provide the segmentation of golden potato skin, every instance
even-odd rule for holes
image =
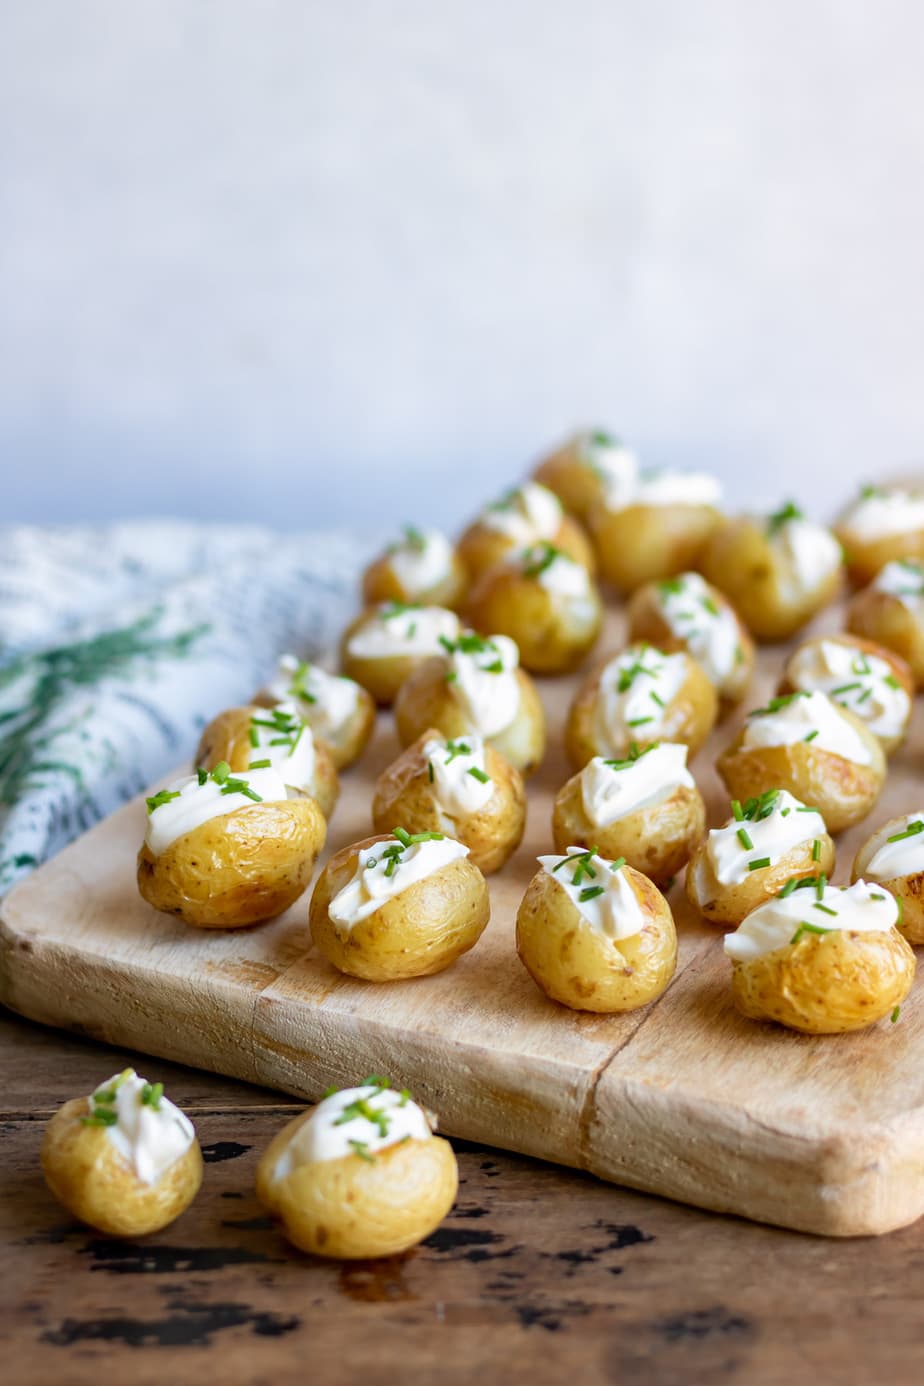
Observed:
[[[844,551],[849,580],[856,587],[862,587],[873,581],[881,569],[889,562],[905,559],[924,560],[924,530],[918,529],[901,534],[893,534],[873,540],[863,540],[854,535],[850,529],[841,524],[835,523],[832,528]]]
[[[477,520],[464,531],[457,545],[457,552],[466,569],[471,583],[509,554],[522,546],[503,533],[493,529]],[[550,542],[584,567],[593,575],[596,571],[596,559],[588,537],[577,521],[568,515],[563,515],[559,529]]]
[[[156,909],[179,916],[188,924],[203,928],[239,928],[262,922],[283,912],[306,890],[326,837],[326,823],[318,804],[307,795],[285,801],[256,803],[210,820],[174,841],[156,857],[144,843],[138,855],[137,878],[141,896]]]
[[[371,1162],[356,1155],[301,1165],[283,1180],[275,1183],[271,1175],[295,1130],[312,1115],[310,1110],[281,1130],[270,1144],[257,1166],[256,1189],[260,1203],[281,1220],[285,1236],[298,1248],[311,1254],[340,1259],[365,1259],[396,1255],[420,1243],[436,1229],[450,1211],[458,1190],[458,1169],[450,1142],[438,1137],[401,1142],[376,1152]]]
[[[906,662],[910,668],[917,690],[924,688],[924,625],[917,621],[913,613],[893,594],[868,587],[856,593],[848,605],[846,621],[847,629],[855,635],[864,637],[889,650]]]
[[[869,863],[891,834],[905,830],[905,815],[889,820],[874,832],[858,850],[852,868],[851,883],[863,879],[884,889],[899,901],[900,917],[896,927],[908,942],[915,945],[924,945],[924,871],[903,877],[884,879],[866,874]]]
[[[426,661],[403,685],[396,700],[394,711],[397,732],[403,747],[411,744],[426,730],[435,729],[447,739],[456,739],[476,732],[447,682],[448,662],[444,657],[438,656]],[[514,720],[498,734],[484,740],[526,777],[537,769],[544,755],[546,743],[546,725],[544,709],[533,681],[525,671],[519,668],[515,672],[520,691],[520,705]]]
[[[415,593],[408,591],[395,571],[388,553],[382,554],[367,567],[362,578],[362,595],[365,606],[370,607],[385,602],[418,603],[458,610],[464,603],[468,582],[466,569],[457,553],[453,550],[450,563],[450,571],[444,579],[425,591]]]
[[[808,1034],[837,1034],[864,1028],[891,1014],[909,993],[915,974],[915,956],[907,941],[894,929],[880,932],[837,931],[824,936],[805,934],[795,943],[748,962],[733,961],[732,992],[736,1008],[749,1019],[772,1021]]]
[[[826,833],[820,837],[820,855],[817,861],[813,857],[813,839],[795,847],[772,866],[753,871],[740,883],[723,883],[718,880],[707,854],[708,841],[704,839],[693,854],[687,868],[685,888],[687,898],[695,910],[710,923],[724,928],[736,928],[747,915],[778,893],[790,878],[813,877],[823,873],[830,878],[835,866],[835,845],[830,835]]]
[[[632,740],[641,747],[660,741],[678,742],[688,746],[691,759],[706,740],[717,720],[718,700],[715,688],[696,661],[681,651],[687,663],[687,675],[676,696],[663,713],[663,720],[655,733],[645,737],[644,728],[633,729]],[[596,725],[596,707],[603,672],[614,656],[610,655],[599,663],[580,687],[570,707],[565,728],[565,747],[572,764],[578,770],[596,755],[610,757],[623,755],[629,750],[630,738],[628,734],[617,743],[602,740]]]
[[[646,582],[671,576],[697,566],[705,545],[722,521],[722,514],[712,506],[700,504],[678,504],[654,505],[635,503],[615,510],[599,508],[592,512],[589,519],[591,536],[601,577],[626,595]]]
[[[890,667],[892,674],[902,686],[910,699],[914,696],[914,680],[909,666],[906,661],[890,649],[866,638],[846,633],[820,636],[803,642],[790,656],[785,665],[778,689],[780,695],[802,690],[813,691],[807,683],[798,684],[793,681],[791,668],[796,658],[807,648],[831,641],[854,648],[860,653],[872,655],[885,661]],[[907,724],[899,735],[891,737],[876,736],[888,756],[899,747],[907,734]]]
[[[534,674],[562,674],[577,667],[598,639],[602,620],[602,604],[598,593],[592,585],[585,599],[567,598],[549,590],[537,579],[526,576],[519,568],[499,565],[483,574],[473,587],[467,606],[467,619],[475,629],[485,635],[504,634],[512,638],[518,646],[523,667]]]
[[[777,560],[762,525],[746,516],[727,521],[712,535],[701,556],[700,569],[706,579],[732,601],[739,615],[754,637],[761,642],[773,643],[789,639],[816,614],[836,599],[841,587],[841,574],[839,569],[810,593],[796,594],[786,591],[780,583]]]
[[[361,755],[369,741],[375,728],[376,704],[369,692],[357,683],[358,696],[354,712],[334,733],[323,734],[314,731],[316,745],[324,744],[330,752],[335,769],[339,771],[354,763]],[[277,705],[278,700],[262,689],[254,698],[254,706],[271,708]],[[304,702],[299,702],[300,715],[311,725],[310,708],[306,708]]]
[[[581,778],[579,772],[566,782],[556,797],[553,809],[552,829],[556,852],[564,854],[571,845],[597,849],[601,855],[609,859],[625,858],[629,866],[642,873],[658,885],[662,885],[682,869],[705,832],[705,807],[699,789],[681,785],[662,803],[638,810],[603,827],[595,826],[586,814],[581,793]]]
[[[387,901],[341,936],[327,914],[331,901],[353,876],[359,852],[390,836],[386,832],[346,847],[329,859],[314,888],[309,909],[309,921],[314,944],[326,959],[341,972],[366,980],[380,982],[430,975],[443,970],[477,943],[490,917],[489,895],[483,875],[466,857],[452,862],[433,875],[415,883]]]
[[[862,819],[872,809],[884,786],[886,773],[885,757],[878,741],[855,716],[842,709],[858,729],[870,749],[872,759],[870,765],[861,765],[802,741],[783,746],[742,748],[743,732],[718,757],[716,767],[731,797],[741,800],[758,796],[770,789],[785,788],[802,802],[818,809],[831,834],[836,834]]]
[[[53,1116],[46,1129],[41,1148],[41,1163],[45,1179],[53,1195],[74,1217],[109,1236],[133,1238],[157,1232],[175,1220],[192,1202],[202,1183],[202,1158],[198,1141],[151,1186],[138,1179],[130,1165],[120,1155],[102,1127],[84,1125],[81,1118],[88,1114],[87,1098],[77,1098],[65,1103]]]
[[[360,684],[371,696],[377,705],[387,707],[393,703],[402,684],[423,663],[432,656],[416,654],[369,657],[352,654],[349,647],[352,636],[368,622],[376,617],[376,609],[363,610],[348,626],[342,636],[340,646],[340,666],[343,674]]]
[[[533,479],[555,493],[566,510],[580,522],[585,525],[592,511],[604,502],[605,488],[599,475],[584,456],[582,438],[578,436],[570,440],[538,464],[533,473]]]
[[[213,719],[203,731],[194,761],[196,766],[211,771],[224,760],[234,773],[246,772],[252,759],[263,753],[255,751],[250,742],[249,735],[251,717],[260,715],[264,709],[254,705],[226,710]],[[315,766],[311,784],[298,786],[316,800],[325,818],[330,819],[339,795],[339,780],[332,753],[324,742],[316,741],[315,746]]]
[[[651,881],[629,866],[623,868],[648,917],[641,933],[620,941],[605,938],[589,928],[561,885],[543,869],[532,878],[517,913],[516,944],[519,957],[537,985],[550,998],[572,1009],[601,1013],[616,1013],[635,1009],[656,999],[666,989],[676,969],[677,939],[670,906]]]
[[[668,653],[685,651],[695,658],[686,641],[674,631],[665,618],[660,604],[657,582],[647,582],[632,594],[628,607],[628,638],[631,643],[642,641]],[[720,715],[725,715],[744,697],[753,679],[756,655],[754,642],[731,603],[722,592],[712,586],[711,595],[717,605],[732,612],[738,627],[738,644],[740,659],[731,672],[717,687],[720,703]]]
[[[376,785],[372,808],[373,825],[376,832],[388,835],[399,825],[412,834],[431,831],[444,832],[470,848],[469,860],[485,875],[498,871],[521,843],[525,826],[526,796],[521,774],[493,747],[485,747],[485,767],[495,786],[493,795],[482,809],[464,818],[451,818],[439,805],[430,782],[427,758],[423,754],[424,744],[441,734],[430,728],[382,772]]]

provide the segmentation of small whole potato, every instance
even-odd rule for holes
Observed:
[[[912,559],[887,564],[869,586],[855,594],[848,605],[846,623],[849,631],[889,649],[909,664],[917,689],[924,688],[924,563]]]
[[[700,567],[706,579],[730,598],[744,623],[759,642],[786,641],[838,595],[842,581],[841,549],[831,532],[807,520],[800,509],[790,502],[765,519],[744,516],[727,522],[715,531],[703,552]]]
[[[895,926],[899,911],[895,899],[884,890],[861,880],[846,888],[830,887],[822,876],[791,882],[783,891],[747,916],[735,932],[726,936],[723,947],[733,962],[732,991],[737,1009],[749,1019],[775,1021],[787,1027],[812,1034],[836,1034],[864,1028],[889,1015],[894,1019],[914,980],[915,955]]]
[[[560,674],[577,667],[596,641],[602,622],[602,604],[597,590],[585,568],[548,543],[543,542],[513,554],[481,575],[472,589],[467,606],[468,621],[480,632],[504,634],[513,639],[519,649],[521,664],[533,674]]]
[[[365,605],[369,607],[388,602],[415,603],[452,609],[458,608],[464,600],[467,582],[466,570],[449,540],[440,531],[406,526],[401,539],[391,545],[366,568],[362,580],[362,592]]]
[[[434,1118],[411,1099],[407,1090],[395,1091],[383,1078],[371,1077],[359,1087],[329,1091],[317,1105],[289,1123],[275,1137],[259,1161],[256,1182],[257,1198],[281,1222],[284,1235],[298,1248],[310,1254],[339,1259],[370,1259],[396,1255],[420,1243],[436,1229],[451,1209],[458,1189],[458,1170],[451,1144],[433,1134]]]
[[[686,895],[692,906],[711,924],[736,927],[752,911],[783,889],[790,880],[832,874],[835,862],[835,847],[821,815],[783,789],[770,789],[756,798],[732,803],[732,816],[721,827],[711,830],[692,855],[686,874]]]
[[[924,492],[896,487],[880,487],[868,485],[861,488],[859,495],[840,515],[834,525],[834,531],[843,548],[849,578],[857,587],[870,583],[887,563],[903,559],[924,560]]]
[[[898,930],[911,944],[924,945],[924,811],[893,817],[875,831],[858,850],[853,866],[852,880],[863,879],[882,887],[895,897],[899,906]]]
[[[399,823],[411,833],[439,831],[468,846],[470,862],[486,875],[501,869],[522,839],[525,825],[526,799],[522,776],[503,756],[476,736],[447,740],[430,728],[384,770],[377,781],[372,809],[374,831],[387,835]]]
[[[547,457],[535,468],[533,479],[555,493],[566,510],[582,523],[588,522],[590,516],[599,506],[624,502],[636,485],[638,477],[638,462],[634,454],[615,436],[598,428],[576,434]]]
[[[191,1121],[163,1095],[163,1084],[150,1084],[129,1068],[102,1083],[91,1095],[66,1102],[48,1122],[41,1149],[41,1163],[45,1179],[53,1195],[76,1218],[108,1236],[135,1238],[159,1231],[175,1220],[191,1204],[202,1182],[202,1156]]]
[[[686,572],[673,577],[644,584],[633,593],[628,607],[629,635],[633,642],[647,642],[666,652],[685,651],[696,660],[716,688],[722,712],[726,712],[741,700],[752,680],[755,662],[754,643],[730,602],[696,572]]]
[[[721,491],[715,479],[704,474],[644,473],[626,498],[618,497],[589,512],[588,523],[601,576],[619,591],[628,594],[647,582],[663,579],[697,566],[704,547],[723,519],[718,506]]]
[[[380,706],[390,706],[402,684],[417,667],[441,650],[441,640],[454,640],[459,632],[459,620],[455,613],[441,608],[390,602],[361,612],[347,628],[341,639],[340,655],[342,672],[363,686]]]
[[[429,975],[443,970],[476,944],[489,920],[490,904],[485,877],[468,859],[467,847],[437,832],[410,834],[397,826],[390,835],[378,835],[344,848],[328,861],[315,885],[308,914],[312,938],[319,952],[340,971],[370,981],[390,981]]]
[[[878,740],[854,714],[821,692],[801,692],[773,698],[764,708],[751,711],[741,732],[717,759],[716,767],[731,797],[742,801],[782,787],[803,803],[819,809],[830,833],[836,834],[860,820],[872,809],[885,783],[886,761]]]
[[[562,856],[539,857],[542,869],[533,877],[517,912],[516,945],[520,959],[540,989],[551,999],[573,1009],[602,1013],[616,1013],[635,1009],[656,999],[667,987],[676,969],[677,941],[671,907],[650,880],[621,861],[610,862],[594,853],[575,849]]]
[[[545,487],[534,482],[528,482],[508,492],[484,510],[462,535],[457,546],[457,552],[472,582],[510,553],[544,541],[549,542],[593,573],[595,569],[594,554],[587,536],[577,522],[565,513],[557,496]]]
[[[705,807],[701,795],[686,766],[687,747],[679,744],[655,743],[643,749],[635,747],[624,760],[592,759],[562,787],[555,799],[552,823],[556,851],[565,852],[570,845],[598,851],[608,859],[623,858],[627,864],[661,886],[683,868],[705,831]]]
[[[322,742],[330,752],[336,769],[340,770],[356,761],[369,741],[375,726],[376,706],[370,694],[354,680],[331,674],[312,663],[299,660],[294,654],[283,654],[274,673],[264,688],[254,698],[254,705],[271,708],[281,703],[294,702],[298,714],[310,727],[317,742]]]
[[[905,661],[886,648],[857,636],[841,634],[814,638],[805,642],[787,659],[779,689],[780,693],[820,690],[856,715],[878,739],[886,755],[897,749],[906,735],[913,705],[914,683],[911,671]]]
[[[271,709],[253,706],[228,709],[212,720],[204,730],[195,757],[195,765],[211,772],[220,762],[227,762],[233,774],[269,767],[277,771],[285,784],[314,798],[326,819],[330,819],[339,795],[339,780],[331,751],[322,741],[316,743],[309,725],[299,716],[294,701],[280,704]]]
[[[692,756],[706,740],[719,713],[716,689],[697,662],[684,651],[668,654],[644,643],[631,645],[619,655],[603,661],[584,681],[571,704],[565,728],[565,747],[574,766],[580,768],[595,756],[623,758],[634,744],[643,747],[659,741],[684,743]]]

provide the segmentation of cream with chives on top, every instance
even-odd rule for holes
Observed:
[[[387,601],[359,613],[349,625],[341,638],[340,655],[342,672],[366,688],[378,705],[388,706],[393,702],[403,682],[425,661],[439,652],[442,640],[455,640],[460,630],[459,619],[454,612],[438,607]]]
[[[820,690],[860,718],[877,738],[887,756],[896,750],[905,737],[911,717],[914,691],[913,677],[905,661],[886,648],[854,635],[839,634],[817,637],[805,642],[786,659],[779,693]]]
[[[436,1118],[413,1100],[408,1089],[394,1089],[387,1079],[373,1074],[357,1087],[328,1090],[319,1103],[288,1124],[275,1137],[259,1161],[256,1179],[257,1198],[281,1223],[285,1236],[304,1252],[340,1259],[364,1259],[398,1255],[428,1237],[451,1210],[458,1188],[458,1169],[451,1145],[434,1134]]]
[[[639,465],[636,456],[616,435],[598,428],[582,431],[574,435],[537,465],[532,478],[556,493],[566,510],[584,524],[588,523],[589,517],[600,506],[616,507],[628,500],[638,481]]]
[[[593,551],[581,526],[565,512],[558,497],[544,486],[532,481],[513,488],[485,508],[463,533],[458,543],[457,552],[472,582],[510,553],[546,541],[560,549],[591,572],[596,569]]]
[[[868,586],[854,595],[848,606],[846,623],[849,631],[887,648],[906,661],[911,669],[917,689],[924,688],[924,563],[908,559],[888,563]]]
[[[329,749],[336,769],[342,769],[358,759],[370,738],[375,724],[375,703],[366,689],[352,679],[330,673],[316,664],[298,659],[294,654],[286,653],[281,656],[276,669],[254,699],[256,705],[271,708],[281,703],[294,703],[297,713],[310,727],[315,738]]]
[[[834,530],[843,548],[849,576],[854,584],[861,586],[871,582],[886,564],[901,559],[924,560],[924,490],[893,486],[864,485],[854,500],[848,504],[835,521]]]
[[[458,608],[463,601],[467,584],[466,570],[449,539],[441,531],[406,525],[400,538],[389,545],[384,552],[367,567],[362,578],[363,600],[367,606],[389,601],[440,606],[446,608]]]
[[[310,726],[298,713],[296,704],[293,700],[278,704],[270,709],[254,706],[227,709],[211,721],[203,732],[195,757],[195,765],[211,772],[220,762],[227,762],[233,774],[269,768],[276,771],[286,786],[303,792],[315,799],[326,819],[331,818],[339,793],[339,781],[332,753],[322,741],[315,742]]]
[[[864,879],[882,886],[897,900],[899,909],[898,929],[909,942],[916,945],[924,944],[924,810],[907,813],[890,819],[875,831],[858,850],[853,865],[853,880]]]

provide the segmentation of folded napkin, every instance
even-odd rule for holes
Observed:
[[[139,521],[101,527],[0,529],[0,893],[97,820],[193,754],[202,727],[222,708],[248,701],[286,649],[313,660],[332,645],[357,603],[357,575],[369,555],[368,546],[345,533],[308,533],[282,536],[250,526],[204,526],[172,521]]]

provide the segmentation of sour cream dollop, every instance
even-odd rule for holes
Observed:
[[[645,916],[638,898],[627,877],[621,863],[617,864],[578,847],[569,847],[566,855],[545,855],[537,858],[546,873],[561,886],[586,922],[594,931],[611,940],[618,941],[635,936],[641,932],[645,923]]]
[[[632,813],[661,804],[673,796],[680,787],[695,788],[695,781],[686,767],[688,747],[674,743],[657,743],[624,760],[608,760],[598,756],[591,759],[580,773],[580,788],[583,807],[588,818],[596,827],[604,827]]]
[[[348,933],[354,926],[411,886],[431,876],[452,862],[468,855],[470,850],[458,841],[443,835],[413,835],[424,838],[404,845],[396,837],[379,841],[359,852],[353,876],[332,899],[327,913],[339,934]]]
[[[388,560],[392,569],[408,596],[414,599],[421,597],[443,582],[451,575],[453,550],[451,542],[441,531],[434,529],[419,530],[409,526],[405,531],[403,539],[389,549]]]
[[[143,1183],[153,1185],[189,1150],[195,1138],[194,1127],[185,1114],[163,1095],[162,1085],[152,1085],[130,1068],[104,1081],[87,1099],[87,1119],[89,1124],[102,1126],[109,1141]],[[114,1112],[115,1122],[110,1121]]]
[[[582,432],[576,440],[577,455],[597,478],[601,486],[604,506],[614,509],[626,505],[638,481],[639,465],[636,455],[618,439],[602,430]]]
[[[777,896],[761,905],[744,919],[736,931],[724,937],[724,950],[735,961],[750,962],[795,942],[797,936],[822,936],[827,932],[888,932],[898,920],[898,908],[895,899],[887,892],[862,880],[843,888],[826,885],[819,890],[814,880],[810,878],[786,896]]]
[[[752,869],[771,868],[789,853],[798,847],[821,840],[827,830],[821,813],[807,806],[787,791],[781,788],[745,805],[746,817],[734,818],[719,828],[710,830],[707,841],[706,855],[716,878],[722,884],[739,884],[748,878]]]
[[[314,739],[310,726],[300,717],[294,700],[287,700],[268,710],[260,708],[254,711],[250,721],[250,734],[253,761],[270,760],[270,768],[276,771],[286,785],[299,789],[308,789],[313,780],[316,762]]]
[[[216,781],[214,770],[202,780],[199,774],[184,777],[173,782],[148,800],[148,817],[145,842],[153,855],[158,856],[175,841],[211,819],[249,807],[259,802],[282,802],[288,799],[286,785],[278,771],[271,767],[257,770],[230,774],[223,780]]]
[[[639,644],[630,646],[607,664],[601,672],[596,712],[597,732],[602,744],[619,753],[634,740],[649,741],[658,739],[663,728],[666,711],[683,686],[689,671],[688,655],[682,654],[667,654],[648,645]]]
[[[885,565],[871,584],[871,589],[889,594],[894,597],[919,621],[924,623],[924,563],[913,560],[896,560]]]
[[[513,563],[523,576],[534,579],[548,591],[567,599],[585,602],[592,598],[591,582],[587,570],[564,552],[546,543],[531,546],[514,557]]]
[[[924,492],[901,488],[885,488],[867,487],[859,496],[838,518],[838,526],[846,536],[861,542],[874,542],[880,539],[924,530]]]
[[[715,685],[720,686],[728,679],[742,657],[738,622],[733,610],[698,573],[688,572],[657,583],[657,599],[663,618],[675,636],[684,641],[687,648]]]
[[[841,547],[829,530],[805,517],[798,507],[789,504],[765,521],[765,531],[768,544],[778,560],[778,580],[782,589],[795,599],[807,593],[812,593],[840,569],[842,562]]]
[[[441,808],[451,818],[464,818],[481,811],[494,795],[495,786],[486,769],[486,757],[484,741],[479,735],[469,735],[455,740],[429,739],[421,750],[428,763],[434,797]]]
[[[443,608],[399,603],[383,603],[349,637],[347,648],[352,656],[359,658],[385,658],[397,656],[429,656],[441,653],[441,639],[455,640],[460,628],[459,618],[454,613]]]
[[[803,741],[858,764],[869,765],[873,754],[856,729],[844,715],[840,706],[824,692],[812,691],[773,699],[767,707],[750,712],[746,722],[742,744],[743,749],[792,745]]]
[[[520,706],[520,688],[516,673],[519,663],[519,652],[514,640],[498,634],[485,639],[466,632],[446,650],[448,667],[446,677],[455,700],[459,703],[474,732],[486,738],[498,735],[514,721]]]
[[[797,689],[822,691],[863,720],[874,734],[887,738],[898,736],[903,732],[911,713],[911,699],[886,659],[834,638],[810,642],[797,651],[788,664],[789,680]]]
[[[877,881],[885,881],[918,874],[924,870],[924,811],[916,814],[912,813],[890,823],[888,835],[883,836],[881,831],[876,835],[877,843],[875,850],[863,869],[863,875]]]
[[[483,511],[479,517],[479,523],[484,527],[505,536],[519,547],[525,547],[542,540],[552,541],[558,534],[563,518],[563,509],[557,496],[549,489],[536,482],[527,482],[513,490]]]
[[[315,664],[299,660],[294,654],[288,653],[281,656],[276,671],[266,685],[266,693],[277,703],[295,701],[299,713],[320,739],[334,739],[356,712],[361,694],[360,687],[354,680],[327,672]]]
[[[376,1152],[408,1140],[428,1140],[433,1134],[428,1115],[405,1092],[370,1084],[337,1091],[319,1102],[310,1115],[296,1130],[281,1154],[274,1170],[274,1181],[280,1182],[302,1165],[359,1155],[363,1158],[374,1157]]]
[[[663,469],[652,469],[640,472],[630,503],[649,505],[719,505],[722,495],[722,489],[717,477],[707,473],[692,471],[688,472]]]

